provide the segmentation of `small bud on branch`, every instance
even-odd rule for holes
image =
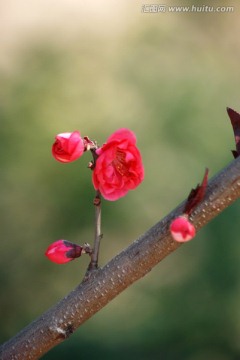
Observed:
[[[84,143],[78,131],[75,131],[71,133],[69,132],[58,134],[55,139],[56,139],[52,147],[52,154],[56,160],[60,162],[67,163],[77,160],[83,154],[84,150]]]
[[[49,260],[58,264],[63,264],[71,261],[79,257],[84,253],[91,254],[92,252],[91,248],[90,248],[89,244],[86,243],[82,246],[72,243],[66,240],[58,240],[50,245],[47,249],[45,253]]]
[[[175,241],[180,242],[186,242],[190,240],[195,237],[196,231],[194,225],[189,222],[188,217],[183,215],[183,216],[178,217],[172,221],[171,225],[170,226],[170,231],[172,236]]]

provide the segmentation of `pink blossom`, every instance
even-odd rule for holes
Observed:
[[[66,240],[58,240],[50,245],[47,249],[45,253],[49,260],[58,264],[63,264],[73,260],[76,258],[81,256],[83,248],[80,246],[72,243]]]
[[[73,131],[75,132],[69,133],[68,132],[59,134],[54,138],[56,139],[52,147],[52,153],[54,157],[57,161],[65,163],[74,161],[76,160],[83,154],[84,150],[84,142],[80,135],[81,134],[77,131]]]
[[[190,240],[194,237],[196,232],[195,228],[185,216],[181,216],[173,220],[170,226],[170,231],[173,238],[175,240],[178,242],[186,242]]]
[[[123,128],[113,133],[108,139],[106,143],[100,148],[96,152],[98,156],[93,173],[93,184],[95,189],[100,191],[100,192],[105,199],[112,201],[116,200],[126,195],[128,191],[136,188],[144,179],[144,170],[140,153],[136,145],[136,137],[132,131]]]

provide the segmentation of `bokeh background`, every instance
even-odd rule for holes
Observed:
[[[228,106],[240,111],[240,63],[239,24],[240,6],[239,1],[164,1],[166,5],[234,6],[232,13],[171,13],[143,13],[141,7],[151,1],[123,1],[44,0],[38,1],[0,0],[0,162],[1,208],[0,275],[1,342],[5,341],[63,297],[81,281],[88,263],[87,257],[60,267],[44,258],[45,249],[51,242],[62,238],[81,243],[85,241],[92,243],[94,210],[92,204],[94,195],[90,171],[86,168],[90,153],[74,163],[64,165],[56,162],[51,155],[51,147],[56,133],[77,130],[103,143],[112,132],[121,127],[127,127],[136,132],[146,171],[145,180],[137,190],[116,202],[103,202],[103,239],[99,261],[103,265],[182,201],[196,184],[201,181],[205,167],[209,167],[211,177],[233,159],[230,150],[234,148],[233,134],[226,110]],[[239,218],[240,204],[238,201],[199,232],[196,238],[167,258],[142,280],[132,286],[86,323],[69,339],[44,356],[44,360],[79,359],[151,359],[223,360],[240,358],[240,265]]]

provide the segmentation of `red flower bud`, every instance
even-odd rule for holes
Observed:
[[[83,153],[84,151],[84,142],[80,135],[79,131],[75,131],[71,133],[63,133],[59,134],[54,138],[56,139],[52,147],[52,154],[57,161],[65,163],[74,161],[78,159]]]
[[[82,247],[65,240],[58,240],[50,245],[47,249],[45,253],[49,260],[56,263],[61,264],[63,264],[73,260],[76,258],[81,256],[81,255],[84,251]]]
[[[183,216],[181,216],[173,220],[170,226],[170,231],[172,236],[175,241],[180,242],[186,242],[192,239],[195,235],[196,231],[194,226],[190,222],[187,217]]]

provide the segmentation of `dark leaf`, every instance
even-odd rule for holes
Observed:
[[[235,140],[236,146],[236,151],[234,150],[232,151],[234,158],[238,157],[240,154],[240,114],[232,109],[231,108],[227,108],[227,111],[233,128]]]
[[[198,184],[196,188],[191,190],[191,191],[188,197],[184,212],[185,214],[190,215],[191,213],[194,209],[203,199],[205,195],[208,181],[208,171],[209,173],[208,167],[205,171],[205,173],[201,184],[200,185]]]

